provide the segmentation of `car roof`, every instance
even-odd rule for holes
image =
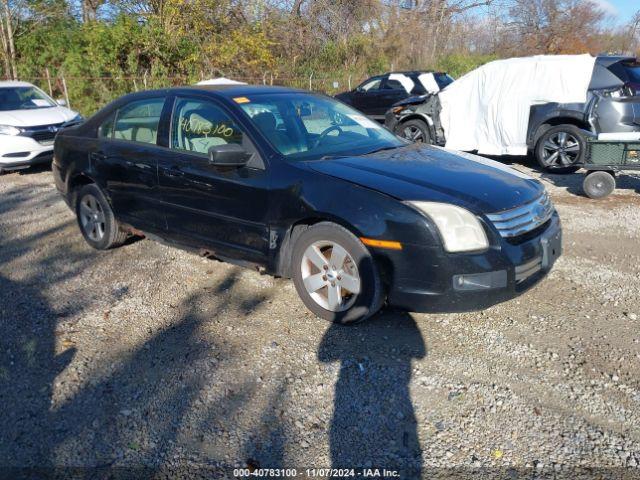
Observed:
[[[255,85],[195,85],[191,86],[170,88],[169,91],[201,91],[212,92],[225,97],[231,98],[241,96],[261,94],[292,93],[314,93],[305,90],[279,86]]]
[[[601,55],[595,58],[597,63],[606,67],[621,61],[634,61],[637,59],[633,56],[611,55]]]
[[[438,73],[433,70],[413,70],[409,71],[393,71],[388,73],[391,74],[398,74],[413,75],[417,75],[427,73]]]
[[[33,87],[34,85],[30,83],[26,82],[18,81],[0,81],[0,88],[24,87]]]

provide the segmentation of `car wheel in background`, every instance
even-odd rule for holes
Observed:
[[[586,140],[580,128],[574,125],[566,124],[550,128],[540,138],[536,146],[535,153],[536,158],[540,166],[549,173],[573,173],[580,168],[576,165],[582,163],[586,150]]]
[[[122,245],[126,241],[128,234],[120,229],[119,225],[107,200],[99,188],[94,184],[82,186],[76,197],[76,212],[78,224],[83,235],[88,244],[94,248],[100,250],[104,250]]]
[[[299,295],[306,306],[316,315],[324,319],[339,323],[350,323],[366,319],[376,313],[381,307],[384,300],[383,287],[377,267],[370,253],[360,240],[345,228],[331,222],[321,222],[310,227],[300,234],[293,247],[292,266],[294,284]]]
[[[415,143],[424,143],[431,144],[432,142],[428,126],[424,121],[417,119],[413,119],[402,123],[395,127],[395,134]]]
[[[614,176],[611,172],[605,171],[597,171],[587,174],[583,182],[583,190],[588,197],[594,199],[600,199],[605,197],[612,193],[616,186],[616,181]]]

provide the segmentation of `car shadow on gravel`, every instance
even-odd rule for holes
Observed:
[[[422,451],[417,433],[417,423],[409,389],[412,371],[412,360],[422,358],[427,354],[424,340],[412,316],[404,312],[387,310],[360,324],[349,326],[334,324],[328,328],[318,348],[318,359],[323,363],[340,362],[339,377],[335,387],[334,412],[329,431],[330,454],[333,468],[378,468],[395,469],[402,472],[401,478],[420,478],[422,469]]]

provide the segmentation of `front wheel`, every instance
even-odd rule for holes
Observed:
[[[577,126],[569,124],[564,124],[549,129],[542,135],[537,144],[535,151],[536,158],[540,166],[549,173],[573,173],[579,169],[578,164],[582,163],[586,149],[586,140],[582,132]]]
[[[417,119],[412,119],[398,125],[395,129],[396,135],[415,143],[424,143],[429,144],[433,143],[430,135],[428,126],[424,121]]]
[[[366,319],[376,313],[382,305],[384,299],[381,279],[376,265],[370,253],[360,240],[345,228],[331,222],[323,222],[311,226],[298,237],[294,246],[292,259],[293,265],[293,279],[297,292],[308,309],[320,318],[339,323],[350,323]]]

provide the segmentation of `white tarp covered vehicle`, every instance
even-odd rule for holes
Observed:
[[[476,69],[457,80],[438,94],[441,105],[440,119],[446,140],[446,148],[465,151],[477,150],[479,154],[498,155],[527,155],[527,131],[530,112],[533,105],[551,102],[562,103],[585,103],[596,58],[586,55],[537,56],[494,61]]]
[[[197,85],[246,85],[246,83],[222,77],[212,79],[204,80],[197,83]]]

